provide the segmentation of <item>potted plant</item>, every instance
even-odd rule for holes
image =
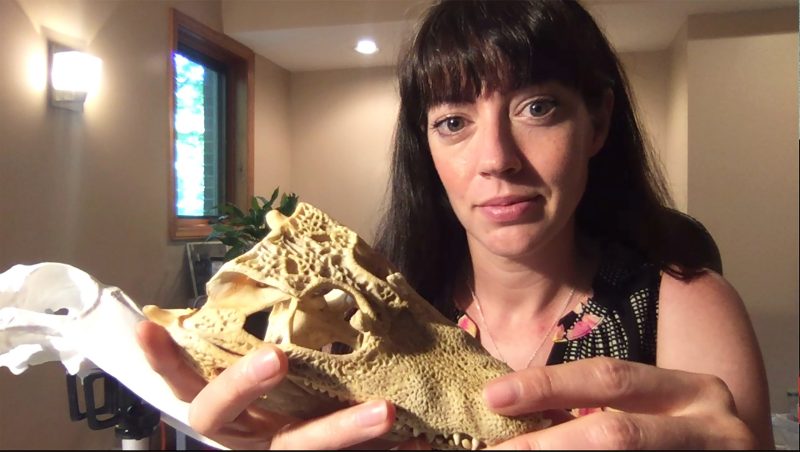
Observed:
[[[212,230],[207,240],[218,240],[229,247],[224,257],[226,261],[234,258],[249,250],[264,238],[271,231],[265,219],[267,212],[273,209],[273,205],[278,198],[279,188],[275,188],[269,200],[261,196],[252,196],[250,208],[246,212],[229,202],[220,207],[222,214],[212,226]],[[293,193],[282,193],[277,209],[286,217],[293,213],[299,197]]]

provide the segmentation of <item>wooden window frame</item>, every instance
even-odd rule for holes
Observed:
[[[169,122],[168,221],[169,237],[173,240],[190,240],[206,238],[211,232],[210,219],[178,217],[176,207],[175,142],[175,94],[176,88],[174,54],[181,45],[189,47],[223,64],[226,68],[226,130],[225,201],[234,203],[239,206],[247,206],[253,195],[253,160],[254,138],[253,124],[254,108],[254,76],[255,56],[252,50],[224,34],[210,28],[171,7],[169,17],[170,28],[169,77]]]

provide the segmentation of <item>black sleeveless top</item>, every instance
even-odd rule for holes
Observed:
[[[648,364],[655,364],[657,331],[658,301],[661,278],[660,268],[648,262],[641,256],[625,248],[610,245],[604,250],[598,270],[593,281],[593,295],[562,317],[558,324],[553,338],[554,344],[546,364],[551,365],[599,356],[605,356]],[[461,311],[455,310],[449,317],[473,335],[478,334],[476,325]]]

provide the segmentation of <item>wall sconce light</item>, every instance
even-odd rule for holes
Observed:
[[[95,90],[99,83],[102,64],[100,59],[86,53],[67,48],[51,43],[49,47],[49,60],[50,64],[48,90],[51,105],[75,111],[83,111],[84,101],[89,93]]]

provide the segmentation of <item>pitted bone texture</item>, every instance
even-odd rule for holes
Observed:
[[[224,264],[207,284],[208,301],[198,310],[163,310],[153,306],[145,307],[145,315],[164,326],[186,353],[188,360],[209,380],[265,341],[277,344],[289,357],[289,374],[282,384],[262,398],[264,405],[273,411],[305,418],[316,417],[356,402],[386,398],[396,406],[396,422],[387,439],[402,440],[423,436],[439,449],[475,449],[548,426],[548,421],[538,414],[521,417],[503,417],[487,409],[481,395],[486,381],[511,371],[507,365],[488,354],[476,340],[438,312],[413,289],[393,266],[353,232],[310,204],[299,202],[293,215],[287,218],[274,209],[266,217],[272,232],[248,252]],[[246,317],[264,310],[271,312],[265,336],[257,337],[244,329]],[[331,353],[331,344],[345,344],[345,353]]]

